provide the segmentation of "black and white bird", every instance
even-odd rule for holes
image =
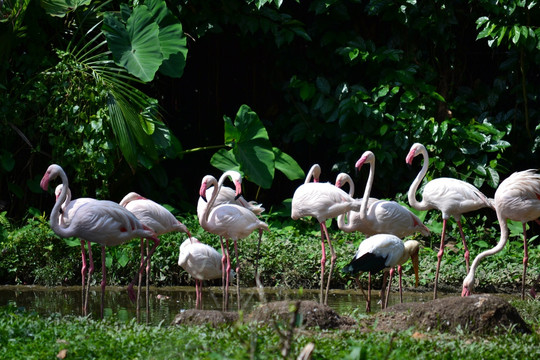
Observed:
[[[420,245],[418,241],[410,240],[404,242],[396,236],[388,234],[377,234],[366,239],[361,243],[352,261],[342,269],[343,272],[353,275],[358,275],[363,272],[368,272],[368,294],[367,299],[366,312],[370,312],[371,294],[371,275],[375,274],[383,270],[390,270],[390,274],[389,287],[392,281],[393,269],[396,265],[400,267],[410,258],[413,263],[413,268],[415,275],[417,286],[419,277],[418,272],[418,265],[419,259],[418,254]],[[401,283],[401,269],[399,269],[400,279],[400,293],[402,292]],[[383,308],[388,300],[383,301]]]

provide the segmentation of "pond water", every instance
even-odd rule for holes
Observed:
[[[18,286],[0,286],[0,306],[11,304],[42,315],[47,316],[55,313],[63,315],[82,315],[82,294],[80,286],[66,287]],[[195,308],[195,287],[151,287],[148,315],[143,294],[139,321],[155,325],[160,324],[169,325],[177,314],[183,311]],[[246,312],[250,312],[254,307],[263,302],[286,300],[308,300],[319,301],[319,290],[295,290],[272,288],[264,288],[262,293],[255,288],[242,288],[240,295],[240,308]],[[128,321],[137,317],[136,306],[130,301],[125,287],[108,286],[105,293],[104,312],[104,318],[108,318],[121,321]],[[328,305],[341,314],[347,314],[357,309],[363,313],[365,309],[365,299],[360,291],[352,290],[335,290],[330,292],[328,300]],[[203,292],[203,310],[222,310],[222,287],[204,287]],[[100,304],[101,292],[100,287],[92,287],[89,296],[88,314],[91,318],[100,319]],[[432,291],[425,292],[404,292],[403,296],[404,302],[415,302],[430,301],[432,297]],[[239,309],[236,293],[236,289],[233,285],[229,292],[229,311],[235,311]],[[379,291],[372,291],[372,313],[380,310],[379,297]],[[393,288],[388,305],[399,303],[399,293]],[[456,294],[439,294],[439,297],[460,295]]]

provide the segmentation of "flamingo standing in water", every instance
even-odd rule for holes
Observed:
[[[418,262],[419,242],[413,240],[409,240],[404,243],[401,239],[396,236],[389,234],[378,234],[370,237],[361,242],[357,251],[352,261],[342,269],[343,272],[353,275],[363,272],[368,272],[368,295],[366,299],[366,312],[371,312],[371,276],[382,270],[389,269],[390,273],[389,287],[386,299],[382,299],[382,306],[384,309],[387,305],[394,267],[403,265],[410,257],[412,262],[416,280],[416,287],[418,284]],[[400,282],[400,297],[402,292],[401,281]],[[401,274],[401,267],[399,270]]]
[[[50,221],[52,230],[62,238],[77,237],[81,239],[81,244],[83,260],[83,270],[86,266],[85,253],[85,240],[89,243],[88,249],[89,253],[90,266],[85,298],[88,297],[90,281],[90,276],[93,271],[93,265],[90,242],[96,242],[102,246],[102,251],[101,314],[103,314],[104,302],[104,295],[106,284],[105,253],[105,246],[114,246],[122,244],[134,238],[148,238],[155,242],[146,259],[151,257],[160,241],[151,229],[145,226],[130,212],[118,204],[111,201],[90,199],[86,199],[82,202],[72,201],[65,204],[64,218],[61,214],[61,208],[67,198],[69,187],[67,176],[59,165],[52,164],[47,169],[40,183],[41,188],[47,192],[49,182],[60,176],[63,186],[51,212]],[[137,278],[137,274],[128,286],[128,293],[131,300],[135,301],[133,286]],[[140,266],[138,274],[143,271],[144,266]],[[87,299],[83,309],[86,314]]]
[[[462,296],[469,296],[474,288],[475,276],[475,271],[482,259],[492,255],[502,250],[507,242],[509,235],[509,231],[507,223],[508,219],[522,222],[524,234],[524,250],[522,287],[521,298],[524,299],[525,282],[528,257],[526,227],[527,222],[533,220],[537,221],[540,216],[540,174],[536,174],[536,170],[530,169],[523,171],[514,173],[502,182],[497,189],[494,198],[495,208],[500,226],[501,232],[499,243],[493,248],[480,253],[473,261],[471,268],[463,282]]]
[[[270,231],[266,223],[258,219],[254,213],[244,207],[234,204],[222,204],[215,207],[215,203],[224,182],[226,178],[230,176],[235,184],[236,192],[236,196],[241,195],[241,175],[235,171],[227,171],[221,177],[217,184],[213,183],[215,189],[203,213],[201,218],[199,218],[202,228],[209,232],[220,236],[222,252],[222,262],[227,264],[224,273],[226,278],[224,282],[224,292],[225,308],[227,307],[229,275],[231,267],[228,249],[230,239],[234,240],[234,245],[236,260],[237,294],[239,301],[239,273],[240,265],[238,257],[237,240],[247,237],[255,230],[259,230],[259,240],[262,236],[262,230]],[[208,186],[208,181],[214,182],[216,178],[205,176],[202,181],[199,194],[204,199],[206,199],[206,190]],[[226,247],[225,249],[222,240],[223,236],[226,240]],[[240,307],[240,300],[238,304]]]
[[[178,264],[195,279],[196,289],[196,308],[201,308],[202,304],[202,288],[204,280],[211,280],[221,278],[223,269],[222,267],[221,254],[209,245],[201,243],[197,238],[192,237],[185,240],[179,247],[179,253]]]
[[[426,148],[421,143],[415,143],[411,147],[406,159],[406,163],[412,165],[413,158],[419,155],[423,155],[423,165],[421,170],[409,188],[408,195],[409,204],[414,208],[421,211],[436,209],[442,212],[443,224],[440,247],[437,257],[438,258],[434,286],[434,300],[437,296],[437,286],[441,261],[444,250],[444,244],[447,222],[450,217],[454,217],[457,223],[462,239],[465,251],[466,271],[469,272],[469,250],[468,250],[460,219],[462,214],[482,208],[487,207],[493,208],[492,202],[485,195],[472,185],[464,181],[452,178],[439,178],[429,181],[424,188],[421,202],[416,200],[416,193],[421,182],[427,172],[429,164],[429,158]]]
[[[254,201],[247,201],[242,195],[236,196],[236,191],[231,188],[226,186],[222,186],[214,205],[215,206],[223,204],[235,204],[251,211],[258,216],[265,210],[262,206],[262,204],[258,204]],[[198,200],[197,209],[197,213],[200,225],[205,210],[207,206],[205,199],[211,199],[213,192],[217,187],[218,181],[212,175],[206,175],[203,180],[207,185],[204,199],[201,195]],[[257,283],[259,283],[258,265],[261,241],[261,236],[259,239],[256,255],[255,270],[255,278]],[[223,243],[222,237],[220,237],[220,242]]]
[[[134,192],[130,192],[118,203],[135,215],[140,222],[154,231],[157,236],[176,231],[185,233],[191,238],[190,232],[184,224],[177,220],[175,216],[163,206]],[[146,302],[147,314],[149,310],[149,290],[150,258],[146,265]],[[138,282],[137,303],[137,309],[139,309],[139,302],[142,277],[142,273],[140,273]],[[144,263],[144,239],[141,237],[141,267]],[[146,250],[147,256],[149,251],[148,243],[146,240]]]
[[[361,205],[360,201],[353,198],[343,190],[329,183],[310,182],[311,176],[309,173],[304,183],[296,189],[292,199],[291,219],[297,220],[303,217],[310,216],[314,217],[318,220],[321,230],[321,247],[322,251],[321,266],[320,301],[325,304],[327,303],[329,288],[336,257],[326,226],[325,221],[353,210],[358,211]],[[325,238],[328,243],[331,254],[331,258],[330,269],[325,293],[323,298],[323,291],[325,264],[326,261]]]

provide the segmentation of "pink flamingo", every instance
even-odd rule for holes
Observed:
[[[159,242],[153,231],[139,222],[133,214],[118,204],[111,201],[102,200],[86,199],[81,204],[74,201],[66,204],[66,212],[70,216],[61,224],[61,207],[67,198],[69,188],[67,176],[59,165],[52,164],[47,169],[40,183],[41,188],[46,191],[50,181],[60,176],[63,186],[52,210],[50,222],[52,230],[62,238],[75,237],[81,238],[81,244],[83,260],[83,270],[86,266],[84,241],[90,243],[88,247],[90,264],[86,294],[88,298],[90,279],[93,269],[90,242],[94,242],[102,245],[102,280],[101,284],[102,294],[101,310],[103,315],[104,297],[106,282],[105,257],[105,246],[114,246],[122,244],[134,238],[140,237],[152,239],[154,244],[147,258],[151,257]],[[137,275],[128,286],[128,293],[131,300],[135,301],[133,286]],[[84,310],[86,312],[87,301],[85,301]],[[143,270],[143,265],[139,269],[140,274]]]
[[[454,217],[457,223],[462,239],[465,251],[466,270],[469,272],[469,250],[468,250],[460,219],[462,214],[482,208],[487,207],[493,208],[492,202],[485,195],[472,185],[464,181],[452,178],[439,178],[429,181],[424,188],[421,202],[416,201],[416,192],[422,180],[426,174],[429,164],[429,157],[426,149],[421,143],[416,143],[412,145],[406,159],[406,163],[412,165],[413,158],[419,155],[423,155],[423,165],[421,170],[409,188],[408,195],[409,204],[414,208],[421,211],[436,209],[442,212],[443,224],[440,247],[437,257],[438,259],[435,278],[434,289],[434,300],[437,296],[437,286],[441,261],[444,250],[444,244],[447,222],[450,217]]]
[[[230,176],[233,180],[236,190],[236,196],[241,195],[241,175],[235,171],[226,171],[220,178],[219,183],[214,183],[216,178],[205,176],[202,181],[199,194],[204,200],[206,195],[206,190],[210,181],[216,189],[213,193],[203,213],[201,218],[199,218],[202,228],[209,232],[220,236],[223,266],[227,265],[225,270],[224,291],[225,309],[227,306],[229,277],[231,267],[228,249],[230,239],[234,240],[234,245],[236,260],[237,292],[238,300],[239,298],[239,273],[240,265],[238,257],[237,240],[247,237],[255,230],[259,230],[259,242],[261,238],[263,230],[269,231],[268,226],[265,222],[259,220],[253,212],[241,206],[234,204],[222,204],[215,207],[215,203],[224,182],[226,178]],[[225,249],[222,240],[223,236],[226,240],[226,247]]]
[[[201,308],[202,302],[202,289],[204,280],[211,280],[221,278],[223,269],[221,260],[222,255],[210,246],[202,243],[196,238],[192,237],[185,240],[179,247],[180,252],[179,253],[178,264],[195,279],[196,289],[196,308]]]
[[[321,303],[327,304],[329,288],[336,257],[326,226],[325,221],[353,210],[358,211],[361,205],[360,201],[353,198],[344,191],[329,183],[310,182],[311,176],[309,173],[304,183],[296,189],[292,199],[291,219],[297,220],[303,217],[311,216],[316,218],[320,224],[321,232],[321,246],[322,250],[321,265],[320,299]],[[325,294],[323,299],[323,291],[325,264],[326,261],[325,238],[328,243],[331,253],[331,259],[329,275]]]
[[[374,153],[366,150],[354,166],[359,170],[367,162],[370,166],[370,171],[364,194],[362,207],[359,214],[360,218],[359,220],[365,228],[363,233],[369,236],[377,234],[391,234],[401,238],[411,235],[416,232],[420,232],[423,236],[429,236],[430,230],[424,225],[419,217],[405,207],[394,201],[381,200],[369,203],[371,191],[374,179],[375,167],[375,157]]]
[[[118,203],[134,214],[137,219],[143,224],[154,231],[157,236],[176,231],[185,233],[191,238],[190,232],[184,224],[177,220],[175,216],[163,206],[134,192],[130,192]],[[149,309],[149,290],[150,258],[146,265],[146,301],[147,313]],[[139,301],[142,278],[142,273],[139,274],[137,298],[137,310]],[[144,263],[144,239],[141,237],[141,267]],[[147,240],[146,243],[146,253],[148,254],[149,250]]]
[[[473,261],[471,268],[463,282],[462,296],[469,296],[474,288],[475,276],[475,271],[482,259],[488,256],[495,254],[503,249],[509,237],[509,231],[507,223],[508,219],[522,222],[524,234],[524,250],[522,287],[521,298],[524,299],[524,294],[528,257],[526,227],[528,221],[534,220],[540,223],[538,219],[540,216],[540,174],[536,174],[536,170],[531,169],[514,173],[502,182],[497,189],[494,198],[495,208],[500,226],[501,232],[499,243],[493,248],[480,253]]]
[[[361,242],[357,251],[354,257],[350,263],[342,269],[343,272],[353,275],[363,272],[368,272],[368,295],[366,299],[366,312],[371,312],[371,276],[382,270],[390,270],[389,288],[386,297],[386,301],[381,295],[383,308],[387,307],[392,278],[395,266],[399,266],[399,271],[401,274],[401,267],[410,257],[412,262],[416,280],[416,287],[418,284],[418,263],[419,242],[414,240],[409,240],[404,243],[401,239],[396,236],[389,234],[378,234],[370,237]],[[400,281],[400,297],[402,293],[401,280]]]

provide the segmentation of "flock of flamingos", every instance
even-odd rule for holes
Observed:
[[[119,245],[135,238],[141,238],[141,257],[139,270],[127,288],[130,299],[137,302],[138,310],[142,276],[146,270],[146,303],[148,308],[148,283],[151,257],[160,242],[158,236],[171,231],[185,232],[189,237],[181,244],[178,263],[196,280],[196,306],[200,307],[202,295],[202,281],[222,278],[225,309],[232,270],[228,242],[233,240],[236,259],[236,288],[239,295],[239,269],[237,241],[257,230],[259,234],[259,247],[263,231],[268,231],[268,225],[257,217],[264,210],[258,203],[245,201],[241,192],[241,175],[235,171],[226,171],[219,180],[209,175],[202,178],[197,209],[200,225],[205,230],[220,237],[221,253],[191,236],[189,230],[162,206],[135,193],[129,193],[119,204],[111,201],[82,198],[72,200],[67,176],[59,165],[54,164],[49,166],[40,183],[43,190],[47,190],[50,182],[60,176],[62,183],[56,189],[56,201],[50,216],[51,229],[61,237],[76,237],[81,239],[83,304],[83,311],[86,315],[90,280],[94,267],[90,243],[99,243],[102,249],[101,309],[103,314],[104,293],[106,285],[105,246]],[[321,264],[320,301],[326,304],[336,257],[325,221],[337,217],[338,228],[346,232],[358,231],[368,236],[360,245],[351,262],[341,270],[354,276],[367,271],[369,276],[366,312],[370,311],[371,275],[385,269],[384,291],[387,273],[392,278],[394,267],[398,268],[401,294],[401,265],[411,258],[418,284],[418,242],[413,240],[404,241],[400,240],[416,232],[428,236],[429,230],[415,214],[396,202],[371,198],[370,194],[375,175],[375,155],[367,150],[354,166],[359,170],[366,162],[371,167],[363,197],[359,199],[354,198],[354,185],[350,176],[344,173],[339,174],[334,185],[319,182],[321,168],[315,164],[309,172],[304,183],[296,189],[292,201],[291,217],[296,220],[307,216],[316,218],[321,226]],[[462,296],[469,296],[474,289],[475,271],[481,260],[502,250],[509,237],[507,219],[522,222],[524,235],[524,252],[521,296],[524,297],[526,274],[528,260],[526,223],[533,220],[540,224],[540,176],[534,168],[514,173],[500,183],[493,198],[488,198],[471,184],[452,178],[436,178],[425,184],[420,202],[415,195],[428,170],[429,160],[426,148],[422,144],[414,143],[406,157],[406,163],[411,165],[416,156],[423,156],[423,166],[408,190],[409,206],[420,211],[435,209],[442,212],[443,225],[434,285],[434,298],[437,298],[437,286],[448,218],[453,217],[456,221],[464,244],[467,275],[463,282]],[[495,247],[479,254],[469,267],[469,253],[460,220],[462,214],[488,206],[496,211],[501,230],[500,241]],[[325,289],[326,243],[330,252],[330,267]],[[234,182],[234,189],[222,185],[228,177]],[[347,182],[349,186],[349,194],[340,188]],[[388,301],[388,293],[382,303],[384,308]],[[133,288],[138,279],[137,295]],[[255,265],[255,277],[259,285],[257,270]],[[88,244],[88,262],[86,255],[86,244]],[[536,296],[532,287],[531,295]]]

